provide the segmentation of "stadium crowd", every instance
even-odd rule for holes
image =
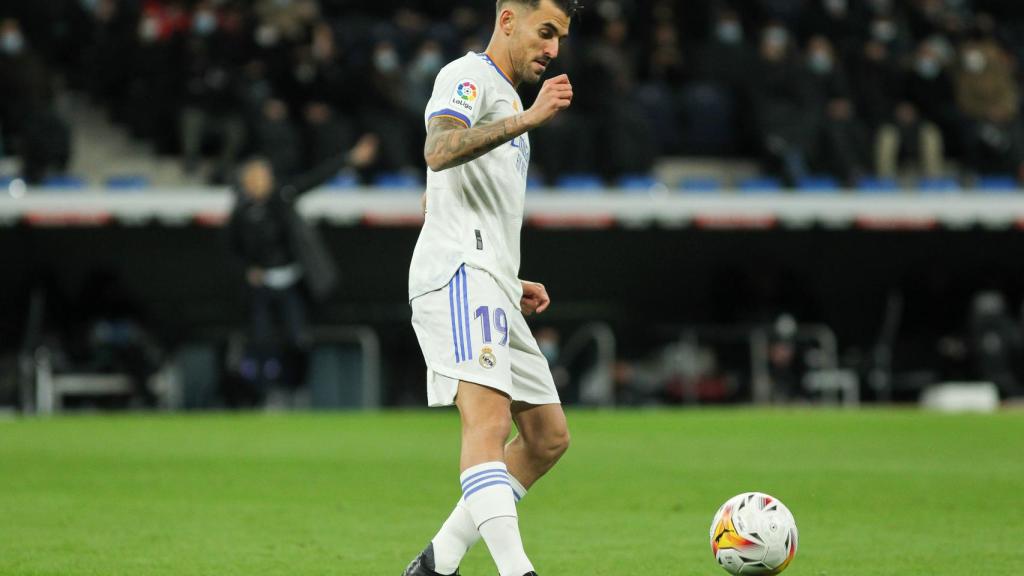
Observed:
[[[536,176],[549,182],[568,173],[597,173],[609,183],[626,174],[649,173],[656,158],[667,156],[755,157],[789,185],[822,174],[851,185],[867,177],[892,178],[907,172],[933,178],[959,168],[961,177],[1003,173],[1024,180],[1024,130],[1018,61],[1024,54],[1024,5],[992,0],[592,0],[549,74],[570,73],[578,96],[570,112],[533,137]],[[377,162],[361,176],[392,172],[422,178],[422,113],[436,73],[446,62],[469,50],[483,51],[494,10],[492,0],[375,0],[53,0],[6,4],[0,11],[0,154],[21,156],[24,175],[34,181],[67,168],[74,118],[60,117],[54,98],[62,89],[84,92],[137,137],[152,143],[160,153],[179,155],[186,171],[196,173],[204,156],[216,158],[209,181],[226,182],[240,158],[255,153],[268,157],[280,174],[297,174],[352,146],[362,133],[374,132],[382,143]]]

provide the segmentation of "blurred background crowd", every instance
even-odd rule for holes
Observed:
[[[571,111],[535,137],[534,181],[552,184],[568,174],[595,174],[609,184],[626,175],[650,174],[659,159],[682,157],[748,158],[789,186],[822,175],[849,186],[871,178],[1001,175],[1024,178],[1024,160],[1019,59],[1024,53],[1024,6],[1015,1],[985,0],[593,0],[578,21],[551,74],[569,72],[578,96]],[[450,59],[486,47],[495,8],[490,0],[418,1],[377,0],[52,0],[4,4],[0,11],[0,154],[20,158],[20,170],[31,182],[67,172],[75,150],[76,119],[59,105],[64,94],[81,95],[155,154],[174,157],[191,181],[226,182],[239,160],[253,152],[268,157],[280,174],[296,174],[348,148],[365,132],[379,135],[381,152],[360,177],[371,183],[385,175],[414,182],[422,177],[422,113],[436,73]]]
[[[1013,210],[1024,176],[1021,62],[1024,57],[1024,2],[1017,0],[589,0],[548,74],[569,73],[577,95],[571,108],[531,136],[531,184],[562,192],[575,187],[606,195],[633,188],[673,202],[728,204],[721,215],[631,219],[648,197],[612,200],[622,213],[528,215],[523,228],[523,275],[550,283],[557,305],[533,326],[567,402],[626,404],[817,399],[906,401],[937,381],[988,381],[1002,398],[1024,395],[1023,216]],[[39,408],[89,390],[132,397],[133,405],[199,408],[272,404],[271,392],[306,392],[305,406],[422,405],[422,363],[410,328],[405,276],[419,224],[425,105],[440,67],[468,51],[484,51],[493,28],[494,0],[47,0],[0,3],[0,192],[0,267],[10,280],[0,283],[0,403]],[[759,210],[783,199],[749,200],[747,191],[847,191],[857,194],[889,191],[898,197],[852,199],[859,209],[883,209],[838,223]],[[361,183],[360,194],[316,194],[317,210],[299,214],[300,195],[323,186],[349,192]],[[92,201],[126,207],[155,206],[154,216],[98,214]],[[737,198],[670,196],[670,191],[739,191]],[[358,216],[338,218],[323,207],[365,203]],[[413,210],[399,219],[374,210],[392,200]],[[967,188],[949,201],[905,192],[943,192]],[[842,203],[820,198],[808,199],[827,211]],[[64,201],[66,188],[97,191]],[[524,103],[529,107],[538,86],[523,86]],[[68,212],[33,211],[49,201]],[[749,201],[755,215],[735,215]],[[930,210],[955,208],[940,220]]]

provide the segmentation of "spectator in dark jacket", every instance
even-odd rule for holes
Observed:
[[[928,178],[938,177],[943,172],[943,139],[939,128],[933,123],[924,118],[914,103],[906,98],[907,72],[891,56],[888,45],[877,40],[870,40],[864,44],[864,52],[858,63],[856,90],[860,110],[868,128],[874,136],[874,159],[877,176],[884,178],[896,178],[901,160],[916,159],[921,173]]]
[[[787,184],[792,185],[808,175],[808,157],[817,140],[819,132],[818,118],[813,114],[806,113],[814,107],[814,85],[803,63],[793,57],[790,46],[790,33],[776,22],[765,27],[762,32],[758,59],[750,88],[752,101],[762,150],[769,170],[781,173]]]
[[[853,184],[866,173],[868,142],[866,131],[856,113],[851,88],[841,61],[837,57],[829,40],[823,36],[817,35],[810,38],[807,50],[807,65],[811,72],[817,99],[817,109],[821,125],[821,145],[819,151],[818,163],[826,172],[837,175],[848,184]]]
[[[302,168],[302,142],[300,133],[292,121],[289,109],[283,101],[273,98],[265,101],[262,106],[262,114],[256,127],[257,147],[259,154],[265,157],[272,167],[274,172],[284,178],[289,178],[299,173]]]
[[[924,119],[938,126],[942,133],[943,140],[948,149],[962,141],[963,126],[962,117],[955,104],[952,81],[947,69],[945,42],[938,37],[933,37],[920,43],[917,48],[907,78],[905,89],[906,100],[914,106]]]
[[[305,141],[305,167],[315,166],[335,155],[337,150],[346,149],[352,145],[356,128],[351,118],[338,112],[352,109],[353,101],[350,92],[356,83],[339,63],[333,30],[329,24],[322,22],[313,27],[311,43],[297,48],[294,52],[295,65],[288,84],[288,99],[293,110],[301,111],[303,134]]]
[[[734,90],[739,90],[745,87],[749,79],[750,67],[754,59],[754,52],[746,41],[744,29],[739,13],[731,9],[725,9],[718,13],[713,24],[713,35],[697,49],[695,56],[695,63],[697,74],[701,79],[713,81],[724,85]]]
[[[183,159],[186,174],[197,171],[204,136],[217,135],[220,153],[211,179],[216,182],[223,181],[241,152],[245,137],[245,127],[237,95],[237,72],[242,60],[240,31],[241,25],[240,18],[220,13],[209,0],[204,0],[197,5],[192,15],[190,29],[185,35],[185,70],[184,103],[181,120]]]
[[[70,133],[67,124],[58,116],[53,108],[53,94],[50,74],[41,57],[28,45],[18,20],[5,18],[0,25],[0,121],[3,131],[2,140],[22,157],[24,176],[31,182],[39,182],[50,171],[63,172],[70,158]]]
[[[413,135],[422,132],[422,119],[409,113],[407,82],[401,54],[395,44],[385,39],[375,42],[372,50],[370,67],[360,72],[363,86],[361,92],[360,115],[381,137],[381,156],[379,166],[383,170],[410,172],[419,159],[418,148],[410,144],[414,141]]]
[[[812,35],[818,34],[830,39],[834,44],[836,52],[843,58],[855,54],[862,38],[867,28],[866,17],[862,0],[810,0],[803,13],[802,37],[807,38]]]
[[[324,300],[337,280],[331,259],[319,239],[297,214],[294,205],[301,195],[323,184],[345,167],[362,167],[373,161],[377,146],[376,138],[369,135],[363,137],[350,153],[333,158],[299,177],[277,181],[272,163],[266,159],[256,158],[243,164],[238,181],[238,196],[228,227],[232,250],[245,266],[248,289],[250,346],[259,368],[253,379],[262,388],[266,381],[278,379],[285,356],[293,358],[305,349],[309,341],[306,325],[307,292],[315,298]],[[296,380],[302,376],[292,372]],[[281,330],[274,328],[279,322]]]

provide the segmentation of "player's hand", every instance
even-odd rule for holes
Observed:
[[[371,164],[376,158],[379,142],[377,136],[373,134],[366,134],[358,140],[356,144],[349,153],[349,163],[356,168],[363,168]]]
[[[525,317],[535,313],[539,314],[544,312],[550,306],[550,298],[543,284],[522,280],[523,294],[521,301],[521,309]]]
[[[566,73],[545,81],[534,103],[526,113],[526,119],[531,128],[540,126],[554,118],[557,114],[570,106],[573,96],[573,88]]]

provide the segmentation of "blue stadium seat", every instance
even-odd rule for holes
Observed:
[[[604,187],[601,179],[597,174],[583,173],[578,173],[574,174],[566,174],[559,177],[556,182],[556,186],[569,192],[594,192],[602,190]]]
[[[422,186],[419,178],[410,174],[394,172],[396,173],[382,173],[377,175],[374,180],[374,185],[378,187],[389,188],[421,188]]]
[[[949,193],[954,193],[960,190],[959,182],[955,178],[949,177],[941,177],[939,178],[926,178],[919,181],[917,185],[918,190],[924,193],[934,194]]]
[[[685,178],[681,181],[679,186],[682,191],[689,193],[717,193],[721,191],[724,183],[719,179],[715,177],[692,177],[690,178]]]
[[[811,176],[800,179],[797,183],[797,190],[803,193],[815,193],[819,194],[823,193],[828,194],[837,193],[840,189],[838,181],[834,178],[830,176]]]
[[[106,187],[112,191],[137,191],[145,189],[150,186],[150,181],[146,176],[140,175],[120,175],[109,177],[105,183]]]
[[[646,192],[658,184],[658,180],[652,176],[647,174],[625,174],[618,178],[616,182],[617,187],[629,192]]]
[[[859,180],[856,188],[858,192],[866,194],[887,194],[896,193],[899,189],[899,184],[895,179],[891,178],[866,177]]]
[[[979,177],[975,185],[975,190],[989,194],[1013,194],[1021,191],[1021,186],[1012,175],[1004,174],[1006,175],[987,175]]]
[[[87,182],[82,178],[71,175],[58,175],[45,178],[42,183],[42,187],[49,189],[66,190],[80,190],[87,187]]]
[[[359,183],[357,175],[352,173],[343,172],[337,175],[326,183],[325,187],[332,191],[340,191],[351,190],[357,187]]]
[[[745,194],[760,194],[781,192],[782,188],[781,182],[778,178],[770,177],[752,177],[744,179],[739,182],[737,187],[739,191]]]

